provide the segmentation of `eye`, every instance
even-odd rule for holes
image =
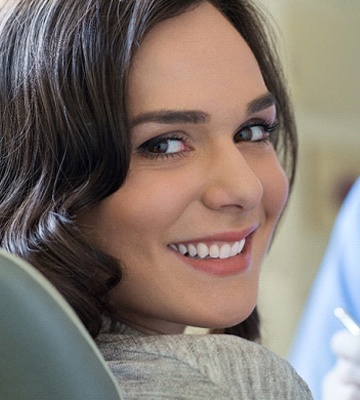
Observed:
[[[186,144],[186,139],[180,136],[174,135],[168,136],[161,136],[153,138],[149,140],[144,143],[138,148],[138,152],[144,155],[144,156],[157,158],[158,157],[167,157],[177,155],[189,150],[188,146]]]
[[[234,139],[235,143],[242,142],[258,142],[265,141],[269,140],[272,132],[277,128],[278,124],[269,124],[264,123],[260,124],[249,125],[242,128],[234,135]]]

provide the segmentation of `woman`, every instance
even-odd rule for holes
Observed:
[[[311,397],[306,387],[288,365],[258,345],[230,336],[213,335],[198,337],[179,335],[187,325],[201,326],[253,339],[260,335],[255,307],[260,266],[286,202],[294,171],[296,148],[296,133],[281,71],[269,43],[260,14],[248,1],[103,0],[11,1],[3,18],[0,45],[2,57],[1,92],[1,247],[26,259],[44,273],[63,293],[94,337],[125,389],[126,398],[277,398],[306,399]]]

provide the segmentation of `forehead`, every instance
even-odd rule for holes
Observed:
[[[137,113],[146,112],[155,108],[160,109],[206,108],[222,101],[229,102],[234,101],[239,106],[266,92],[266,88],[256,60],[251,50],[239,33],[219,11],[209,3],[205,2],[199,6],[176,17],[164,21],[155,26],[145,37],[134,59],[130,73],[129,92],[129,107],[130,117]]]

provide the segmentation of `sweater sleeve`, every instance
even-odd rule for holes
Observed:
[[[125,395],[125,399],[174,399],[233,400],[237,399],[256,400],[280,400],[284,399],[299,400],[313,399],[306,385],[287,362],[261,346],[236,337],[224,335],[170,335],[168,336],[153,336],[133,337],[121,336],[99,343],[99,347],[121,386]]]

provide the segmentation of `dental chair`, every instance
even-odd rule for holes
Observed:
[[[49,281],[34,268],[19,258],[0,250],[0,400],[123,400],[119,386],[92,339],[74,312],[65,300]]]

